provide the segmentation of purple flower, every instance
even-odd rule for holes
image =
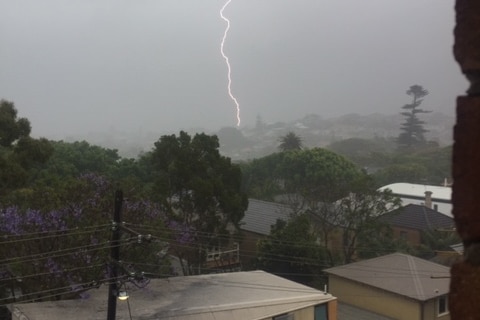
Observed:
[[[173,232],[176,242],[183,245],[192,243],[195,239],[194,238],[194,229],[187,225],[179,223],[179,222],[172,220],[168,222],[168,226]]]

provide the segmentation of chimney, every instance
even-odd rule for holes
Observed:
[[[434,192],[429,191],[425,191],[425,206],[430,209],[432,209],[432,193]]]

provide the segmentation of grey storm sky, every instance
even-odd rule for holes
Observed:
[[[214,130],[224,126],[236,126],[235,106],[227,94],[227,68],[220,52],[220,43],[226,25],[218,13],[224,0],[16,0],[0,2],[0,97],[14,102],[21,116],[31,119],[34,135],[55,136],[112,129],[161,131],[197,127]],[[253,125],[258,114],[267,122],[293,120],[314,112],[326,118],[349,113],[368,114],[378,112],[388,114],[398,113],[401,106],[410,101],[405,92],[411,84],[419,84],[430,91],[422,107],[453,115],[455,98],[468,88],[452,55],[454,17],[454,0],[233,0],[224,12],[232,23],[225,46],[232,68],[232,89],[240,104],[242,125]]]

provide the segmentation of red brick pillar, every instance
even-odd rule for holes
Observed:
[[[480,319],[480,0],[456,0],[456,20],[454,54],[461,69],[471,84],[466,96],[457,97],[457,120],[454,130],[453,165],[453,213],[459,234],[463,240],[465,248],[465,256],[463,261],[453,266],[451,272],[451,281],[449,305],[452,320],[459,320]]]

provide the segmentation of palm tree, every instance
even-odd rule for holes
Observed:
[[[293,132],[289,131],[286,135],[279,138],[280,145],[278,147],[282,152],[286,151],[295,150],[301,150],[303,146],[303,143],[301,138]]]

